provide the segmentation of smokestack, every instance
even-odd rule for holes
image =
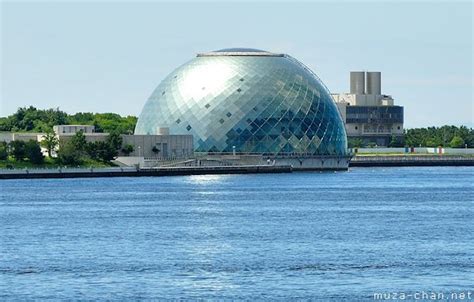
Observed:
[[[365,92],[365,72],[356,72],[352,71],[351,73],[350,71],[350,93],[353,94],[364,94]]]
[[[367,72],[367,86],[366,93],[368,94],[377,95],[381,95],[381,72]]]

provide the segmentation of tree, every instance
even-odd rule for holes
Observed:
[[[90,142],[86,144],[85,150],[89,156],[93,159],[102,161],[107,162],[114,159],[118,155],[118,151],[122,144],[122,138],[120,134],[116,132],[112,132],[105,141]]]
[[[97,146],[97,158],[105,163],[114,159],[114,157],[118,155],[118,152],[113,145],[109,142],[96,142]]]
[[[52,157],[52,152],[55,151],[55,150],[59,143],[59,141],[55,133],[51,131],[49,131],[43,136],[43,140],[41,141],[41,145],[47,149],[48,155],[50,157]]]
[[[81,151],[77,150],[75,146],[72,141],[67,141],[69,142],[60,142],[59,147],[58,154],[59,162],[65,165],[78,165],[82,163],[83,159],[83,154]]]
[[[114,131],[112,132],[111,132],[107,138],[107,141],[106,141],[113,149],[118,150],[121,148],[123,140],[119,132]]]
[[[25,158],[26,154],[25,149],[25,142],[23,141],[11,141],[10,144],[10,153],[17,161],[21,161]]]
[[[451,141],[449,145],[453,148],[461,148],[465,146],[465,141],[459,136],[454,136]]]
[[[403,138],[399,136],[392,135],[389,143],[389,147],[402,147],[404,146],[403,142]]]
[[[25,145],[25,152],[26,156],[30,161],[31,163],[36,164],[42,164],[44,161],[44,157],[41,151],[41,148],[38,142],[34,140],[29,140]]]
[[[0,160],[6,160],[8,157],[8,145],[5,141],[1,141],[3,142],[0,142]]]
[[[118,153],[116,149],[109,142],[105,141],[98,141],[96,142],[91,142],[87,143],[87,148],[86,146],[87,153],[92,159],[107,162],[113,159]]]
[[[361,148],[363,145],[363,140],[359,138],[350,138],[348,141],[348,147],[351,148]]]
[[[124,146],[121,151],[127,156],[129,156],[133,151],[134,153],[134,146],[130,144],[128,144]]]
[[[77,151],[81,152],[85,151],[86,146],[87,142],[84,134],[82,130],[81,130],[77,132],[76,132],[74,136],[70,139],[72,140],[70,141],[72,145]]]

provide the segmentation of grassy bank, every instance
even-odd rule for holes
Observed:
[[[4,160],[0,160],[0,169],[29,169],[48,168],[52,169],[62,167],[67,166],[62,164],[55,158],[51,158],[47,157],[44,159],[44,163],[40,164],[34,164],[27,160],[18,161],[11,157],[7,158],[9,159]],[[76,165],[72,167],[78,167],[87,168],[91,167],[95,168],[116,166],[112,163],[106,163],[90,159],[86,159],[80,165]]]
[[[474,155],[470,154],[447,154],[427,153],[392,153],[389,152],[385,153],[359,153],[353,154],[358,157],[371,156],[375,157],[378,156],[408,156],[406,157],[414,156],[418,157],[423,156],[428,156],[432,157],[433,156],[454,157],[474,157]]]

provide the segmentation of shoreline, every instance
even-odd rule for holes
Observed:
[[[253,166],[225,166],[203,167],[176,167],[148,168],[139,169],[131,167],[105,168],[97,168],[83,169],[79,168],[63,169],[50,169],[20,170],[0,171],[0,179],[27,179],[50,178],[86,178],[109,177],[135,177],[158,176],[178,176],[193,175],[216,174],[251,174],[274,173],[291,173],[293,169],[290,165],[273,166],[255,165]]]
[[[297,171],[346,171],[349,169],[335,168],[301,168],[290,165],[237,165],[233,166],[194,166],[149,168],[121,167],[99,168],[63,168],[53,169],[49,168],[29,169],[0,169],[0,179],[15,179],[80,178],[115,177],[146,177],[200,175],[211,174],[255,174],[278,173],[291,173]],[[400,167],[431,166],[474,166],[474,157],[431,156],[357,156],[352,158],[349,164],[349,168],[360,167]]]

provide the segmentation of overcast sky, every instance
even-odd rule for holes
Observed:
[[[233,47],[247,47],[287,53],[297,58],[315,71],[332,92],[347,92],[349,88],[349,70],[382,71],[382,93],[392,95],[396,103],[405,107],[405,126],[412,127],[451,124],[473,126],[473,5],[471,1],[421,2],[293,2],[270,1],[254,2],[129,2],[95,1],[69,2],[2,2],[1,4],[1,83],[0,116],[10,115],[19,107],[32,105],[41,108],[57,107],[69,113],[82,112],[115,112],[125,115],[138,115],[151,92],[168,73],[200,52]]]

